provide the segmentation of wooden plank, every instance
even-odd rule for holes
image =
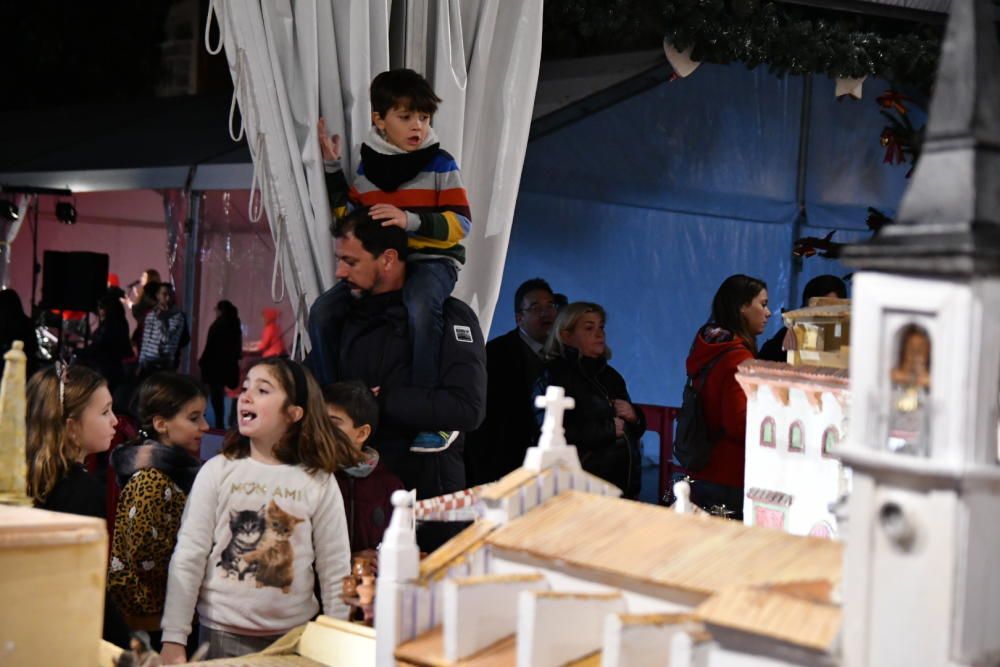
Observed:
[[[419,571],[419,581],[424,582],[428,581],[460,559],[466,556],[482,546],[486,537],[496,526],[487,520],[480,520],[469,526],[455,536],[420,562]]]
[[[510,667],[516,663],[516,636],[511,635],[493,644],[471,657],[455,662],[445,660],[444,653],[442,628],[439,626],[396,648],[395,657],[399,664],[415,667]]]

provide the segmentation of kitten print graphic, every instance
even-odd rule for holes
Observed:
[[[280,588],[283,593],[289,593],[294,579],[293,561],[294,553],[290,540],[296,526],[305,520],[283,511],[273,499],[266,508],[266,528],[258,546],[252,551],[243,555],[243,559],[255,569],[256,586],[260,588],[266,586]]]
[[[237,579],[241,581],[248,575],[254,574],[257,566],[248,562],[245,556],[256,548],[260,542],[265,532],[265,508],[261,506],[259,510],[230,511],[230,520],[231,540],[222,553],[218,566],[222,568],[222,576]]]

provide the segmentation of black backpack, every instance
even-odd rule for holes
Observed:
[[[699,395],[709,372],[723,356],[729,352],[740,348],[730,347],[713,358],[692,376],[688,376],[683,393],[682,405],[678,414],[673,449],[674,456],[685,470],[692,472],[700,471],[708,464],[713,447],[712,438],[705,420]]]

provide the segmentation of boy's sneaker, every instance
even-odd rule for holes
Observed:
[[[411,444],[410,451],[421,453],[428,453],[439,452],[447,449],[455,440],[459,436],[459,431],[439,431],[437,432],[421,432],[417,434],[414,440]]]

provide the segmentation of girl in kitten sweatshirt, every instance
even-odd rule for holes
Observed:
[[[200,618],[200,642],[209,644],[209,658],[236,657],[261,650],[282,635],[312,618],[320,608],[313,591],[318,577],[324,614],[345,618],[347,609],[339,600],[341,580],[350,571],[350,552],[342,498],[334,474],[339,467],[356,463],[358,458],[346,436],[327,419],[322,394],[309,372],[296,362],[277,358],[262,360],[250,369],[238,402],[238,430],[228,435],[221,454],[208,461],[199,473],[189,497],[169,571],[166,601],[162,622],[164,663],[175,664],[186,660],[185,647],[195,608]]]

